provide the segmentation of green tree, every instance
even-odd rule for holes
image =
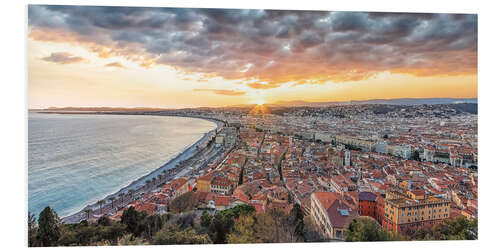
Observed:
[[[90,219],[90,215],[92,212],[92,210],[91,209],[87,209],[84,211],[87,215],[87,219]]]
[[[309,242],[318,242],[323,241],[323,239],[321,235],[317,230],[312,218],[311,215],[304,217],[304,241]]]
[[[210,225],[212,221],[213,216],[211,215],[206,211],[205,210],[202,214],[201,218],[200,219],[200,225],[205,228],[208,228]]]
[[[124,193],[119,193],[118,195],[120,199],[120,203],[124,203],[123,202]]]
[[[145,245],[148,243],[143,239],[138,237],[134,237],[132,234],[129,234],[125,235],[119,240],[118,245]]]
[[[112,204],[112,210],[114,207],[114,203],[115,197],[109,197],[111,198],[107,199],[112,202],[111,206]]]
[[[118,244],[118,239],[123,236],[126,232],[126,226],[120,223],[114,222],[112,222],[109,226],[103,227],[103,228],[100,234],[103,240],[107,240],[111,242],[111,244],[115,245]]]
[[[465,216],[460,216],[453,219],[448,219],[443,222],[435,225],[432,229],[422,229],[418,230],[415,234],[415,238],[421,240],[477,240],[477,229],[478,231],[477,219],[469,220]]]
[[[151,240],[156,233],[161,229],[163,225],[163,221],[161,216],[157,214],[155,214],[148,216],[145,220],[145,238],[149,240]]]
[[[55,246],[60,236],[60,220],[57,214],[51,207],[48,206],[40,213],[38,221],[38,231],[37,235],[42,246]]]
[[[292,242],[300,241],[294,234],[296,227],[288,224],[294,220],[289,218],[292,217],[280,210],[270,210],[263,214],[249,214],[238,219],[235,223],[233,229],[227,237],[228,243],[269,243]]]
[[[168,224],[161,230],[156,234],[153,240],[153,244],[158,245],[181,244],[207,244],[212,243],[209,236],[206,234],[197,234],[193,228],[187,228],[183,230],[179,228],[176,224]]]
[[[290,235],[297,240],[302,241],[304,240],[304,226],[305,228],[304,221],[304,217],[302,211],[302,210],[299,204],[295,203],[290,213],[290,215],[288,223],[291,228],[292,228],[291,232],[294,234]]]
[[[366,217],[360,217],[352,220],[348,225],[345,231],[345,241],[351,242],[356,241],[387,241],[404,240],[405,238],[400,235],[391,233],[384,231],[378,223],[374,219]]]
[[[102,214],[102,205],[104,204],[104,200],[98,200],[97,203],[99,205],[100,209],[100,213]]]
[[[148,215],[144,212],[140,212],[136,211],[134,207],[130,207],[130,208],[124,211],[121,217],[121,218],[120,222],[125,225],[128,232],[132,233],[134,237],[136,237],[140,236],[145,229],[144,226],[143,221],[146,217]]]
[[[239,205],[229,209],[224,210],[216,214],[213,218],[209,228],[210,235],[213,242],[219,244],[226,243],[227,239],[227,234],[230,233],[234,225],[234,220],[239,218],[241,216],[251,215],[251,214],[255,213],[255,208],[252,206],[244,204],[245,205]]]
[[[30,212],[28,212],[28,246],[33,247],[38,246],[37,235],[37,224],[36,220],[35,215]]]
[[[108,216],[102,216],[98,219],[97,223],[98,225],[103,226],[107,226],[111,225],[111,221]]]

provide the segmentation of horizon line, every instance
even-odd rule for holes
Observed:
[[[39,110],[60,109],[75,108],[79,109],[90,108],[95,108],[126,109],[150,109],[173,110],[187,109],[208,108],[223,108],[241,106],[253,106],[259,104],[254,104],[250,103],[246,104],[240,103],[242,104],[236,104],[221,106],[207,106],[185,107],[176,108],[168,107],[154,107],[136,106],[132,107],[122,106],[51,106],[40,108],[29,107],[28,110]],[[263,104],[264,105],[278,105],[281,103],[289,103],[300,102],[313,104],[318,103],[348,103],[352,102],[375,101],[384,101],[403,100],[403,99],[412,100],[440,99],[478,99],[478,97],[430,97],[426,98],[404,97],[399,98],[391,98],[383,99],[385,98],[366,99],[362,99],[343,101],[312,101],[296,100],[286,101],[282,100]]]

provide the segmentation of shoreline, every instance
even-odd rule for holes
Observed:
[[[83,208],[75,210],[77,212],[71,212],[67,215],[61,217],[61,221],[66,224],[78,223],[85,214],[85,210],[90,209],[95,212],[99,209],[98,200],[104,200],[104,206],[108,205],[110,196],[118,198],[118,194],[122,193],[126,195],[129,190],[136,190],[142,188],[146,183],[146,181],[159,176],[165,170],[173,169],[177,164],[192,157],[199,151],[195,150],[197,146],[207,142],[223,126],[223,122],[221,121],[209,118],[188,116],[155,114],[138,114],[114,113],[110,112],[110,113],[95,112],[93,113],[79,113],[82,114],[94,114],[101,115],[105,114],[114,115],[142,115],[165,116],[180,117],[206,120],[215,123],[216,128],[205,132],[201,138],[189,145],[188,145],[177,154],[162,165],[149,173],[139,177],[128,184],[121,187],[117,191],[107,194],[101,199],[94,201],[90,201]],[[35,112],[38,113],[57,113],[55,112]],[[56,112],[59,114],[69,114],[67,113]],[[173,178],[178,178],[177,174],[173,176]]]

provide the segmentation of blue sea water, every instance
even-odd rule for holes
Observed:
[[[207,132],[216,128],[216,124],[209,121],[191,118],[158,116],[59,114],[51,114],[29,113],[28,122],[28,210],[36,215],[46,206],[52,206],[61,218],[78,211],[87,205],[103,198],[158,168],[197,141]]]

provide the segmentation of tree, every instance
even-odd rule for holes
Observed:
[[[126,231],[126,226],[120,223],[114,222],[113,222],[108,226],[104,227],[101,233],[101,237],[105,240],[109,240],[112,244],[118,244],[118,239],[124,235]]]
[[[403,240],[404,238],[403,236],[386,232],[381,227],[374,219],[366,217],[363,217],[354,219],[349,223],[345,232],[345,241],[351,242],[354,241],[388,241]]]
[[[91,209],[87,209],[84,211],[87,215],[87,219],[90,219],[90,215],[92,212],[92,210]]]
[[[138,237],[134,237],[132,234],[128,234],[124,236],[118,241],[118,245],[145,245],[148,243],[143,239]]]
[[[193,227],[195,226],[195,222],[196,214],[193,212],[188,212],[190,213],[186,213],[182,214],[177,218],[176,223],[181,229],[184,229],[189,227]]]
[[[145,220],[145,235],[146,239],[151,240],[156,233],[161,229],[163,225],[163,221],[161,216],[157,214],[155,214],[148,216]]]
[[[413,151],[411,158],[411,160],[420,161],[420,155],[418,151],[419,150],[414,150],[416,151]]]
[[[124,193],[119,193],[118,195],[120,199],[120,203],[123,203],[123,199]]]
[[[108,216],[102,216],[98,219],[97,224],[103,226],[107,226],[111,225],[111,221]]]
[[[436,225],[431,229],[422,229],[418,230],[415,234],[415,238],[421,240],[477,240],[477,232],[478,228],[477,223],[477,219],[469,220],[465,216],[460,216],[453,219],[448,219],[443,222]]]
[[[132,233],[134,237],[139,237],[144,230],[143,218],[144,219],[147,215],[147,214],[143,212],[139,213],[141,212],[136,211],[134,207],[130,207],[130,208],[124,211],[121,217],[121,218],[120,222],[125,225],[128,232]]]
[[[311,216],[311,215],[304,217],[304,240],[307,242],[316,242],[323,241],[323,239],[320,233],[318,231],[317,233],[316,227]]]
[[[211,215],[206,211],[205,210],[202,214],[201,218],[200,219],[200,225],[205,228],[208,228],[210,225],[212,221],[213,216]]]
[[[28,246],[33,247],[38,245],[37,236],[37,224],[36,220],[35,215],[30,212],[28,212]]]
[[[212,243],[209,236],[206,234],[197,234],[193,228],[188,228],[181,230],[177,225],[173,224],[169,224],[166,226],[156,234],[153,240],[153,244],[158,245],[181,244],[207,244]]]
[[[39,225],[37,234],[42,246],[55,246],[60,236],[60,220],[57,214],[51,207],[47,206],[39,215],[38,224]]]
[[[114,207],[114,203],[115,197],[111,197],[107,200],[109,200],[113,203],[111,204],[112,206],[112,210]]]
[[[222,213],[217,213],[214,217],[210,226],[209,232],[211,233],[211,238],[213,242],[217,244],[221,244],[226,243],[226,239],[227,235],[231,230],[234,222],[232,216],[228,214],[225,214],[221,212]]]
[[[289,221],[288,223],[291,228],[292,228],[291,233],[292,231],[292,239],[295,238],[298,240],[304,240],[304,217],[301,208],[299,204],[295,203],[290,213]]]
[[[295,228],[286,223],[292,221],[287,214],[280,210],[270,210],[263,214],[248,214],[239,218],[235,223],[232,231],[227,235],[227,243],[269,243],[290,242],[294,242],[298,241],[297,237],[294,237],[294,232]]]
[[[194,209],[196,205],[197,201],[196,196],[197,194],[193,192],[188,192],[186,193],[181,195],[173,199],[170,203],[170,210],[178,213],[183,212],[190,211]]]
[[[100,208],[100,212],[102,215],[102,205],[104,204],[104,200],[98,200],[97,204],[98,204]]]

